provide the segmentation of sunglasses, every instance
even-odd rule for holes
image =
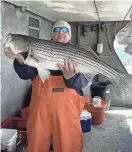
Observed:
[[[54,32],[60,32],[62,29],[62,32],[67,33],[69,32],[69,29],[65,27],[56,27],[55,29],[54,27]]]

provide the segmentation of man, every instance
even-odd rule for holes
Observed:
[[[32,93],[31,102],[29,108],[29,117],[27,122],[28,140],[28,152],[49,152],[50,143],[53,143],[54,152],[81,152],[83,147],[83,141],[82,132],[80,124],[80,115],[82,108],[81,104],[83,97],[82,98],[83,93],[81,89],[87,85],[88,83],[87,79],[82,75],[78,72],[76,65],[70,60],[64,60],[64,66],[57,64],[60,70],[56,71],[51,71],[51,75],[49,79],[44,84],[38,75],[37,69],[23,64],[24,59],[27,55],[15,55],[11,58],[15,58],[14,63],[14,68],[16,72],[21,79],[32,79]],[[71,30],[70,26],[67,22],[63,21],[59,21],[54,24],[52,33],[53,35],[53,41],[59,42],[67,44],[71,38]]]

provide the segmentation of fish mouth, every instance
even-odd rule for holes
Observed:
[[[9,48],[10,47],[9,43],[12,39],[12,34],[10,32],[5,38],[3,44],[3,48],[6,49],[4,48]]]
[[[5,38],[3,42],[3,48],[4,52],[7,57],[12,58],[12,57],[8,54],[13,53],[10,47],[10,43],[12,39],[12,34],[9,33]]]

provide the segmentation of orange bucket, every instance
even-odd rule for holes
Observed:
[[[91,101],[91,104],[87,103],[89,104],[85,104],[84,109],[85,109],[92,114],[92,125],[99,125],[103,123],[104,122],[105,112],[105,101],[102,100],[101,103],[102,106],[100,107],[94,107]]]

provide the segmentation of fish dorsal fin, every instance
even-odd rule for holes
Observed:
[[[99,57],[94,51],[91,47],[92,46],[90,46],[86,44],[84,45],[79,45],[79,47],[86,50],[92,54],[93,55],[97,57],[98,59]]]

